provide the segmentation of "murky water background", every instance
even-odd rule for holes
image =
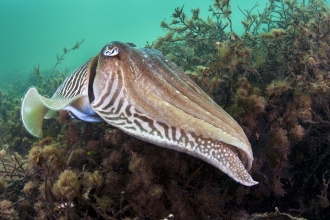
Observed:
[[[60,0],[53,1],[31,0],[0,0],[0,72],[0,89],[6,90],[10,83],[14,83],[17,78],[23,79],[32,71],[34,66],[40,64],[40,70],[51,69],[56,62],[56,54],[62,53],[64,47],[70,48],[78,41],[84,39],[85,41],[78,50],[69,53],[58,69],[66,67],[72,71],[82,63],[101,49],[109,41],[118,40],[126,42],[132,42],[141,47],[165,34],[159,24],[164,19],[170,21],[174,8],[184,6],[187,14],[194,8],[200,7],[202,16],[210,16],[207,10],[213,1],[208,0],[176,0],[160,1],[148,0],[140,1],[126,0],[122,1],[106,0],[93,1],[89,0],[70,1]],[[237,6],[243,9],[251,9],[257,1],[244,1],[236,0],[231,2],[233,12],[232,19],[235,31],[239,33],[243,29],[240,21],[244,18]],[[264,6],[266,1],[258,1],[260,7]]]

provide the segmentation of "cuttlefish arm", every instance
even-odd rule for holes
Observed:
[[[42,137],[42,128],[43,120],[51,118],[55,116],[57,111],[62,110],[67,110],[72,118],[92,122],[104,121],[91,109],[89,98],[87,80],[86,76],[90,74],[87,73],[95,67],[93,65],[97,59],[97,57],[88,61],[66,78],[51,98],[47,98],[39,94],[39,93],[35,87],[30,87],[22,98],[21,113],[21,117],[23,124],[28,132],[35,137]]]
[[[206,94],[181,70],[159,52],[151,49],[138,48],[119,42],[112,42],[105,46],[100,53],[95,75],[89,77],[95,99],[91,105],[94,111],[110,124],[138,138],[155,144],[164,147],[187,153],[208,162],[221,170],[240,183],[249,186],[257,184],[251,177],[247,171],[251,166],[253,159],[252,149],[248,140],[240,126],[220,107]]]

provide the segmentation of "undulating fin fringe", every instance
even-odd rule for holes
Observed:
[[[56,115],[56,111],[58,111],[69,105],[75,101],[82,96],[82,92],[87,84],[86,82],[87,78],[87,72],[89,68],[90,61],[94,58],[91,58],[83,65],[77,69],[70,75],[69,75],[56,91],[52,97],[53,98],[46,98],[40,95],[35,87],[30,87],[22,98],[21,117],[24,125],[30,134],[36,137],[42,138],[42,128],[43,118],[48,119],[53,117]]]
[[[25,94],[22,99],[21,114],[21,118],[24,125],[28,132],[32,135],[36,137],[42,137],[42,127],[43,119],[46,114],[48,110],[42,102],[39,97],[39,93],[35,87],[30,87]]]
[[[40,95],[35,87],[30,87],[22,99],[21,114],[21,118],[24,125],[30,134],[36,137],[42,138],[42,125],[44,117],[47,119],[55,116],[55,112],[69,105],[83,95],[79,95],[65,100],[61,99],[60,100],[54,99],[49,99],[44,97]]]

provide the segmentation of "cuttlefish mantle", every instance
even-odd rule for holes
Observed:
[[[24,125],[31,134],[37,137],[42,136],[42,123],[44,118],[52,117],[56,111],[63,109],[68,110],[73,118],[91,122],[104,121],[139,139],[167,148],[186,153],[203,160],[218,168],[235,180],[243,185],[250,186],[257,184],[248,173],[253,161],[253,155],[250,143],[243,131],[236,121],[219,106],[180,69],[157,50],[144,48],[139,48],[132,44],[127,44],[120,42],[111,42],[104,47],[98,55],[88,61],[66,78],[52,97],[48,99],[40,95],[34,87],[30,88],[22,99],[21,117]]]

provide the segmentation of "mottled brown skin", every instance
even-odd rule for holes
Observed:
[[[99,55],[95,78],[93,82],[93,92],[97,100],[106,85],[117,78],[119,87],[123,87],[126,102],[135,107],[136,111],[158,122],[166,124],[190,133],[195,137],[199,137],[212,140],[216,143],[220,143],[229,148],[240,156],[247,169],[250,169],[253,159],[251,146],[240,126],[181,70],[159,52],[154,50],[137,48],[120,42],[112,42],[105,47]],[[207,158],[200,155],[188,149],[180,148],[148,139],[146,136],[133,135],[141,139],[166,147],[185,152],[208,161]],[[118,48],[119,52],[116,56],[104,56],[104,51],[112,48]],[[109,78],[109,73],[112,73],[112,79]],[[98,110],[94,108],[94,111],[98,112]]]

